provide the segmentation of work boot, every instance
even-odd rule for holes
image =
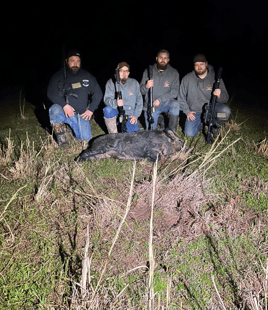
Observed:
[[[169,118],[169,127],[175,134],[177,131],[178,122],[179,118],[179,115],[171,115],[170,113]]]
[[[114,133],[118,133],[116,121],[116,117],[112,118],[104,118],[107,129],[109,134]]]
[[[158,127],[159,125],[160,129],[165,129],[165,122],[164,115],[162,114],[160,114],[158,118],[157,125]]]
[[[71,142],[72,138],[74,138],[73,132],[71,128],[68,124],[64,124],[64,128],[65,132],[66,140],[68,143]]]
[[[66,133],[65,124],[63,123],[56,123],[52,124],[52,129],[55,135],[56,139],[57,142],[60,147],[68,147],[68,143],[69,144],[67,140]]]

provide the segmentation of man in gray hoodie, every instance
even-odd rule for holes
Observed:
[[[178,120],[180,109],[178,100],[177,100],[180,84],[178,71],[172,67],[169,63],[170,59],[169,52],[163,49],[158,52],[156,59],[156,62],[153,66],[153,77],[149,80],[148,74],[148,70],[146,69],[143,74],[140,84],[141,93],[145,96],[145,105],[144,107],[145,113],[146,130],[149,126],[147,116],[147,103],[149,99],[149,89],[153,87],[153,105],[154,111],[152,111],[152,116],[155,122],[151,125],[151,129],[156,129],[159,115],[164,112],[170,112],[169,121],[169,128],[176,132],[177,130]]]
[[[178,98],[181,110],[187,115],[184,132],[186,136],[196,136],[201,128],[202,119],[202,111],[204,104],[209,102],[211,99],[213,87],[215,80],[215,73],[213,67],[207,63],[206,57],[202,54],[198,54],[193,58],[194,66],[194,70],[188,74],[182,79]],[[218,121],[219,124],[228,119],[231,113],[230,108],[225,104],[229,98],[228,94],[223,81],[221,78],[219,89],[215,89],[213,93],[217,98],[216,105],[216,109]]]

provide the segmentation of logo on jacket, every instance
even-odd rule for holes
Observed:
[[[133,91],[131,89],[129,92],[129,95],[133,96],[131,95],[133,95]]]
[[[89,85],[89,80],[82,80],[83,84],[84,87],[88,87]]]
[[[208,84],[206,87],[206,91],[212,91],[212,86]]]
[[[165,87],[169,87],[170,85],[168,81],[165,81],[164,86]]]

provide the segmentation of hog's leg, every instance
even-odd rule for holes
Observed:
[[[87,150],[86,150],[84,151],[83,151],[79,157],[78,156],[77,162],[82,162],[86,160],[100,159],[109,158],[111,157],[109,153],[108,152],[104,153],[100,154],[102,153],[93,153]]]

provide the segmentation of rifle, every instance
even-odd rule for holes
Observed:
[[[147,104],[147,114],[149,126],[150,127],[152,126],[150,125],[154,123],[154,118],[153,120],[152,113],[154,112],[153,101],[153,87],[149,88],[149,96]],[[148,70],[148,77],[150,81],[153,77],[153,66],[149,65]]]
[[[217,116],[217,114],[215,110],[216,105],[217,97],[216,95],[213,95],[214,90],[219,88],[220,81],[222,72],[222,68],[221,66],[218,70],[216,80],[213,87],[211,101],[204,106],[204,116],[203,118],[204,124],[208,126],[208,130],[206,138],[207,143],[211,144],[215,141],[212,137],[212,128],[221,128],[220,124],[218,124],[216,120]]]
[[[121,125],[121,131],[122,133],[126,133],[127,131],[126,122],[127,124],[128,118],[125,113],[123,106],[120,106],[119,109],[119,122]],[[116,84],[115,82],[116,94],[117,95],[116,97],[121,100],[122,98],[122,93],[120,90],[120,82],[119,71],[118,67],[115,71],[115,76]]]
[[[66,104],[69,104],[69,97],[73,96],[74,98],[78,98],[78,95],[72,93],[70,85],[68,85],[67,80],[67,71],[66,66],[65,53],[65,49],[63,45],[62,46],[63,63],[64,75],[64,79],[62,92],[65,99]]]

